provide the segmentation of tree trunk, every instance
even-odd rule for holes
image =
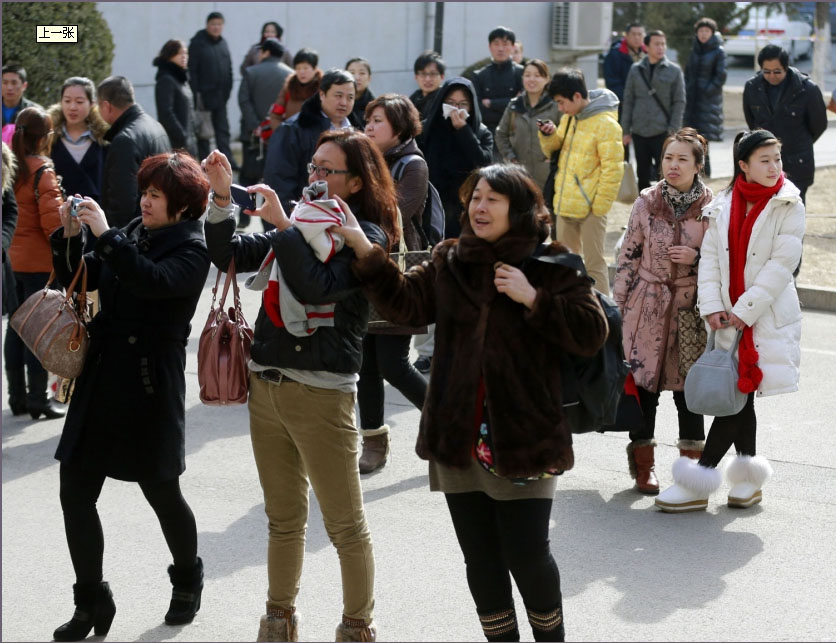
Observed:
[[[815,26],[815,39],[813,56],[812,75],[812,79],[819,87],[823,89],[825,76],[829,70],[830,62],[831,30],[830,30],[829,7],[829,2],[820,2],[816,3]]]

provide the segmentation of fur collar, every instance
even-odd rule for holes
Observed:
[[[95,142],[101,146],[109,144],[105,139],[105,135],[110,127],[99,114],[98,108],[94,103],[87,118],[87,122]],[[65,121],[60,102],[49,107],[49,113],[53,121],[53,129],[58,137],[62,134]]]
[[[295,73],[290,76],[288,80],[288,91],[291,98],[296,101],[304,101],[314,94],[318,92],[322,74],[321,70],[317,68],[314,73],[314,77],[307,83],[303,84]]]
[[[15,157],[11,149],[6,143],[2,143],[2,192],[4,193],[13,186],[17,168],[17,165]]]
[[[167,60],[165,61],[161,61],[157,63],[158,69],[155,79],[159,80],[162,76],[169,75],[182,84],[186,83],[188,80],[188,74],[187,70],[172,62]]]

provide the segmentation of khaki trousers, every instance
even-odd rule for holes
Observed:
[[[557,217],[557,240],[565,244],[574,252],[582,255],[588,273],[596,282],[595,287],[603,293],[609,295],[609,277],[606,259],[604,257],[604,243],[606,231],[607,217],[590,214],[583,218]]]
[[[374,557],[369,529],[365,517],[358,465],[358,433],[355,423],[355,394],[315,387],[294,382],[270,383],[251,373],[249,403],[251,439],[268,517],[268,607],[287,609],[294,607],[299,588],[304,555],[308,507],[308,482],[312,486],[320,506],[326,531],[339,556],[342,579],[344,616],[371,623],[373,615]]]

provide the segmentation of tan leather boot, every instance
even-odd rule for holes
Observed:
[[[654,449],[656,445],[656,440],[636,440],[627,445],[627,450],[631,476],[636,480],[635,488],[641,493],[649,495],[655,495],[659,493],[659,483],[655,473]]]
[[[679,450],[681,457],[687,457],[698,461],[701,457],[704,449],[705,441],[703,440],[684,440],[680,439],[677,443],[677,447]]]
[[[360,433],[363,439],[362,452],[359,461],[359,470],[361,474],[368,474],[384,467],[389,454],[389,429],[388,425],[384,425],[378,429],[368,430],[361,429]]]

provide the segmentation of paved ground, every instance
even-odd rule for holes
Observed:
[[[560,479],[553,509],[552,547],[561,570],[569,640],[658,641],[701,640],[832,641],[836,567],[832,538],[836,525],[836,459],[836,434],[831,428],[836,409],[832,388],[836,359],[835,316],[807,311],[804,317],[802,392],[758,401],[760,452],[771,460],[777,473],[761,506],[742,512],[723,505],[725,484],[704,514],[673,516],[656,513],[651,500],[629,490],[623,435],[585,435],[576,440],[577,467]],[[265,598],[266,520],[249,441],[246,408],[207,408],[197,401],[196,338],[210,299],[205,290],[189,347],[187,410],[187,470],[181,482],[195,513],[207,576],[202,610],[192,625],[174,628],[162,624],[170,593],[165,569],[170,561],[157,524],[136,485],[108,480],[99,504],[106,538],[105,569],[116,599],[117,613],[108,641],[253,641]],[[393,426],[393,459],[383,471],[364,479],[365,499],[375,545],[380,641],[476,641],[482,637],[464,578],[464,568],[442,497],[427,490],[426,465],[413,454],[419,414],[396,392],[387,389],[387,419]],[[47,641],[54,627],[70,617],[73,575],[65,544],[58,496],[58,468],[53,456],[62,422],[13,418],[4,408],[2,476],[2,641]],[[302,641],[330,641],[341,611],[338,559],[325,534],[313,497],[300,602]],[[658,471],[663,484],[671,483],[669,467],[675,457],[675,415],[670,397],[664,396],[659,415]],[[254,320],[258,297],[245,293],[245,312]],[[523,625],[523,639],[531,640],[530,630]]]

